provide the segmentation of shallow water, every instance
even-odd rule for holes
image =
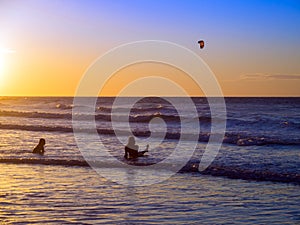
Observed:
[[[0,195],[0,220],[5,223],[24,224],[32,223],[67,224],[77,223],[94,224],[179,224],[229,224],[233,223],[256,224],[266,223],[271,224],[295,224],[300,222],[300,209],[299,205],[300,195],[300,186],[268,182],[255,182],[200,175],[196,173],[177,174],[165,182],[146,187],[126,187],[111,182],[101,177],[90,168],[79,167],[50,166],[1,164]]]

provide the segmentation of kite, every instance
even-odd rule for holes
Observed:
[[[203,49],[204,47],[204,41],[203,40],[199,40],[198,43],[200,45],[200,49]]]

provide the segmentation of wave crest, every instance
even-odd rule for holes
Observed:
[[[210,165],[205,171],[199,172],[198,169],[199,164],[199,160],[190,160],[179,172],[183,173],[196,172],[201,173],[199,174],[225,177],[233,179],[255,180],[258,181],[267,181],[289,183],[300,185],[300,174],[296,173],[281,173],[261,170],[256,170],[227,166]],[[88,167],[90,166],[86,161],[82,160],[76,160],[54,159],[44,159],[28,158],[24,159],[20,158],[1,158],[0,163],[27,164],[51,165],[56,166],[75,166]],[[94,166],[92,167],[107,168],[115,168],[119,167],[121,170],[120,164],[114,164],[110,162],[98,161],[88,162]],[[141,162],[137,161],[124,161],[122,162],[128,163],[135,166],[148,166],[154,163]],[[171,169],[174,167],[171,165],[164,165],[160,168],[167,169]]]

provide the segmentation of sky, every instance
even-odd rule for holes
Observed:
[[[87,70],[98,57],[116,47],[130,42],[146,40],[161,40],[176,43],[189,49],[203,59],[213,72],[225,96],[300,96],[300,1],[284,0],[176,0],[111,0],[86,1],[58,0],[0,0],[0,96],[74,96],[81,79]],[[151,71],[184,87],[190,95],[203,95],[201,89],[177,69],[164,65],[144,64],[146,65],[131,65],[116,74],[112,74],[112,78],[99,93],[105,96],[115,96],[129,83],[141,77],[151,75]],[[178,93],[166,84],[158,82],[149,83],[158,95],[177,95]],[[142,95],[144,86],[140,86],[128,91],[128,95]],[[197,42],[202,38],[205,42],[205,48],[200,50]]]

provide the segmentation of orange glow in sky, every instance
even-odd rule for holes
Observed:
[[[300,4],[296,2],[283,4],[273,1],[218,1],[214,3],[207,1],[134,1],[128,2],[116,0],[114,1],[35,1],[5,1],[0,3],[0,89],[0,96],[73,96],[82,76],[95,59],[111,49],[125,43],[142,40],[163,40],[173,42],[186,47],[200,56],[208,65],[214,73],[220,85],[225,96],[300,96],[300,30]],[[190,95],[202,95],[202,93],[188,77],[178,71],[163,66],[153,65],[143,66],[138,65],[128,68],[113,77],[106,85],[100,95],[114,96],[123,87],[126,82],[152,74],[157,74],[181,84]],[[177,95],[172,89],[165,89],[157,87],[157,95]],[[205,40],[205,47],[200,50],[197,42],[201,39]],[[132,91],[129,95],[140,95],[140,91]]]

